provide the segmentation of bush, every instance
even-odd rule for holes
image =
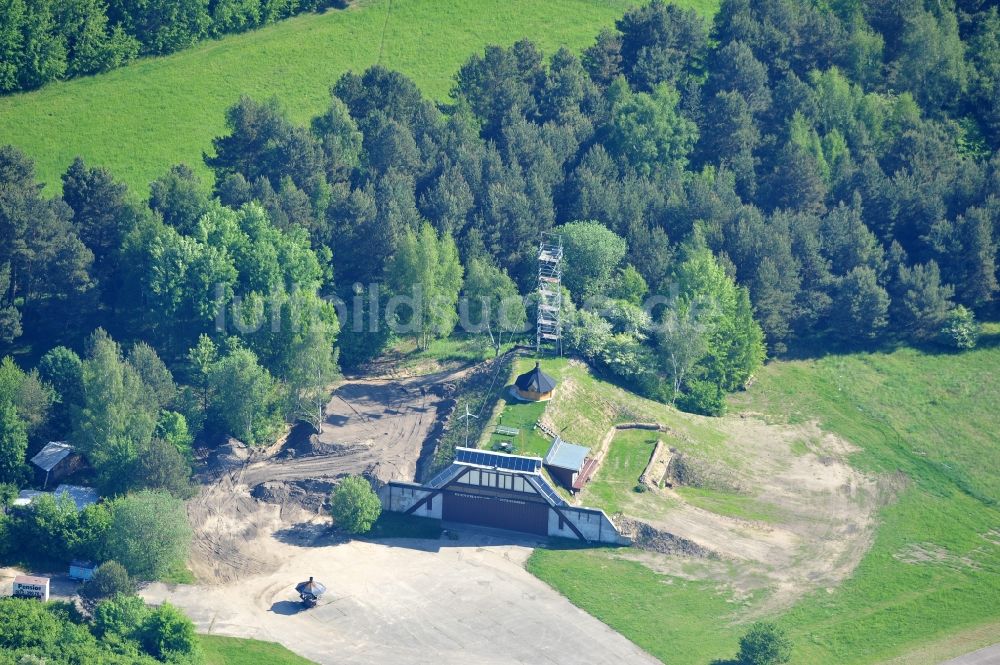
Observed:
[[[959,305],[948,314],[943,325],[940,336],[941,342],[947,346],[961,350],[967,350],[975,347],[979,337],[979,327],[972,312],[964,306]]]
[[[193,623],[179,610],[168,603],[164,603],[147,615],[140,632],[141,642],[147,652],[162,660],[173,662],[179,656],[197,654],[198,648]]]
[[[790,662],[792,644],[782,629],[769,622],[755,622],[740,640],[740,649],[738,659],[739,665],[779,665]]]
[[[678,396],[676,404],[679,409],[691,413],[710,416],[722,416],[725,412],[725,394],[721,387],[710,381],[698,379],[691,379],[686,382],[687,391]]]
[[[120,594],[129,595],[135,593],[136,587],[124,566],[112,560],[101,564],[94,572],[93,578],[84,585],[80,592],[81,596],[88,599],[94,600],[112,597]]]
[[[79,513],[69,497],[57,499],[50,495],[39,496],[28,506],[11,509],[8,527],[9,537],[15,546],[9,554],[19,561],[29,561],[36,564],[55,565],[65,564],[75,558],[98,559],[110,521],[106,504],[89,505]]]
[[[136,639],[140,628],[145,621],[150,611],[141,598],[135,595],[117,595],[98,604],[94,611],[94,630],[100,636],[116,635],[125,640]]]
[[[359,476],[351,476],[344,479],[333,492],[331,498],[331,513],[337,526],[350,533],[359,534],[368,532],[381,513],[381,504],[378,497],[367,480]]]
[[[177,665],[197,665],[203,662],[200,650],[194,642],[194,630],[190,621],[169,605],[156,609],[148,608],[138,596],[119,595],[97,604],[92,625],[68,603],[52,602],[43,604],[32,600],[0,598],[0,665],[26,665],[76,663],[99,663],[103,665],[156,665],[168,662]]]

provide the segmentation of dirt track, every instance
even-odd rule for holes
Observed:
[[[417,377],[393,379],[366,379],[349,381],[337,387],[327,408],[322,434],[296,437],[274,450],[252,452],[233,441],[214,452],[202,477],[204,484],[197,497],[189,502],[188,513],[195,535],[191,564],[197,579],[210,583],[228,582],[273,570],[281,555],[274,551],[270,534],[313,519],[318,515],[294,502],[265,503],[250,496],[253,488],[264,483],[281,485],[310,480],[332,481],[350,474],[368,474],[382,481],[414,479],[422,452],[429,449],[429,440],[440,412],[449,406],[448,386],[469,370],[463,368]]]

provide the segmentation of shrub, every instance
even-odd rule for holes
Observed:
[[[93,578],[84,585],[80,593],[84,598],[94,600],[112,597],[119,594],[130,595],[136,592],[135,585],[124,566],[112,560],[101,564],[94,572]]]
[[[99,636],[116,635],[126,640],[135,638],[150,611],[141,598],[135,595],[117,595],[98,604],[94,611],[94,629]]]
[[[193,623],[179,610],[168,603],[164,603],[147,615],[140,632],[141,642],[147,652],[162,660],[173,662],[178,656],[195,654],[198,650],[194,627]]]
[[[979,327],[972,312],[960,304],[948,314],[943,325],[940,336],[942,343],[953,348],[964,350],[974,348],[978,340],[979,332]]]
[[[381,513],[381,504],[378,497],[367,480],[359,476],[351,476],[344,479],[333,492],[331,498],[331,513],[337,526],[350,533],[359,534],[368,532]]]
[[[790,662],[792,644],[782,629],[769,622],[755,622],[740,640],[740,649],[738,659],[739,665],[779,665]]]

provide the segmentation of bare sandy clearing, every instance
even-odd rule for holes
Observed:
[[[765,522],[711,512],[685,501],[683,495],[669,488],[657,491],[659,506],[653,497],[638,494],[631,503],[643,514],[637,516],[658,529],[689,540],[720,555],[727,563],[673,559],[648,553],[624,552],[622,556],[636,559],[658,571],[692,579],[712,579],[729,586],[736,598],[761,589],[769,592],[756,611],[765,614],[791,605],[797,598],[816,588],[834,588],[851,574],[871,545],[876,526],[877,510],[894,493],[889,480],[869,477],[848,466],[847,457],[854,449],[848,442],[821,430],[813,423],[795,426],[770,424],[747,414],[712,419],[709,424],[726,435],[725,454],[729,462],[726,469],[713,470],[716,461],[703,458],[695,447],[692,464],[705,464],[709,480],[715,471],[725,471],[720,481],[729,495],[751,499],[771,515]],[[688,441],[669,432],[660,436],[684,453],[691,449]],[[801,451],[801,441],[810,441],[805,453]],[[585,491],[581,501],[588,501]]]
[[[449,387],[468,370],[446,371],[419,377],[353,380],[338,386],[327,408],[323,432],[313,436],[293,436],[283,445],[264,451],[250,451],[234,441],[212,453],[199,495],[188,504],[188,515],[196,536],[190,566],[198,579],[205,582],[228,582],[272,570],[282,555],[274,547],[270,534],[316,517],[323,497],[315,493],[324,481],[332,481],[350,474],[366,474],[381,480],[414,480],[422,455],[430,454],[432,434],[450,405]],[[264,484],[267,491],[257,494],[282,497],[303,493],[303,484],[315,488],[311,502],[277,500],[274,504],[256,500],[250,492]]]

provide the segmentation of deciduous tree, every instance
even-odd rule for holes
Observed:
[[[191,538],[191,531],[183,502],[162,491],[143,490],[114,500],[111,504],[112,519],[106,545],[108,556],[119,562],[135,577],[148,580],[158,579],[176,565],[182,565],[186,558]]]
[[[500,352],[504,333],[508,334],[508,341],[513,334],[524,330],[527,322],[527,316],[523,300],[520,295],[514,282],[505,271],[496,267],[485,257],[472,258],[468,264],[463,290],[463,299],[460,304],[460,310],[463,328],[467,331],[482,331],[488,335],[496,356]]]
[[[626,241],[598,221],[578,221],[564,225],[558,231],[562,238],[564,249],[564,263],[562,281],[580,303],[589,297],[606,293],[610,287],[614,272],[627,254]]]
[[[331,495],[331,513],[337,527],[353,534],[362,534],[368,532],[381,513],[381,504],[378,497],[367,480],[359,476],[350,476],[341,480]]]

